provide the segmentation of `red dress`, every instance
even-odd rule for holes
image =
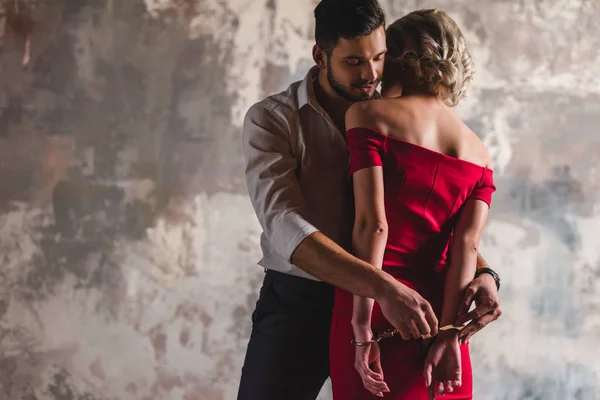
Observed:
[[[471,197],[490,203],[494,187],[492,170],[365,128],[353,128],[346,132],[351,159],[350,174],[367,167],[383,166],[386,215],[389,233],[383,260],[383,270],[419,293],[430,302],[437,317],[441,318],[448,246],[463,203]],[[351,326],[352,308],[352,294],[337,288],[330,339],[331,376],[334,400],[357,400],[378,398],[365,389],[358,373],[354,367],[355,349],[350,343],[354,333]],[[425,355],[422,339],[404,340],[397,336],[380,342],[381,358],[384,378],[392,393],[384,393],[384,399],[428,400],[423,374]],[[472,399],[472,373],[468,345],[461,345],[463,378],[463,385],[439,399]],[[373,331],[382,331],[393,327],[383,316],[379,305],[375,303],[372,316]]]

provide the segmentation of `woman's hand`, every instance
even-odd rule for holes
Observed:
[[[457,331],[445,331],[439,333],[435,339],[428,353],[425,363],[424,371],[425,383],[429,390],[429,399],[434,400],[436,391],[439,395],[443,395],[445,392],[452,393],[454,387],[460,387],[462,384],[462,374],[461,357],[458,333]]]
[[[355,367],[362,379],[364,387],[370,392],[379,397],[383,397],[383,392],[391,392],[383,379],[383,373],[381,365],[380,350],[377,343],[371,343],[364,346],[356,346],[355,363]],[[368,328],[355,328],[355,341],[360,342],[365,342],[373,339],[372,331]]]

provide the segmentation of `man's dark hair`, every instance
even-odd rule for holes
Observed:
[[[314,11],[315,21],[315,38],[316,42],[326,53],[330,55],[333,49],[337,44],[340,38],[347,39],[354,39],[359,37],[368,35],[381,27],[385,28],[386,20],[384,11],[377,0],[322,0],[317,6]]]

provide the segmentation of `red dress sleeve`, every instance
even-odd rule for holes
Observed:
[[[482,176],[473,190],[469,196],[469,198],[477,199],[481,200],[485,202],[490,206],[492,201],[492,195],[496,190],[496,188],[493,179],[493,171],[488,168],[483,168]]]
[[[385,148],[387,136],[381,133],[365,128],[353,128],[346,131],[346,135],[350,156],[350,167],[349,174],[350,176],[357,171],[365,168],[383,165],[383,157],[385,152]]]

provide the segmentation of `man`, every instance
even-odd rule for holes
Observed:
[[[344,136],[344,118],[347,108],[354,102],[368,99],[375,95],[382,73],[386,49],[385,36],[385,15],[377,0],[322,0],[315,10],[316,29],[313,56],[316,66],[310,70],[303,81],[294,83],[284,92],[269,97],[251,107],[246,116],[243,128],[243,146],[246,159],[246,177],[250,198],[264,232],[260,238],[264,256],[259,263],[266,271],[256,308],[252,316],[253,328],[242,372],[238,400],[315,399],[329,374],[329,334],[334,285],[358,295],[374,298],[380,305],[387,319],[398,329],[406,329],[413,321],[423,335],[437,333],[438,323],[429,303],[416,292],[401,284],[382,271],[349,254],[353,222],[352,190],[348,176],[349,157]],[[462,318],[457,323],[473,320],[462,332],[465,340],[500,315],[497,296],[497,276],[479,256],[478,272],[465,297]],[[473,300],[477,306],[472,312],[466,313]]]

